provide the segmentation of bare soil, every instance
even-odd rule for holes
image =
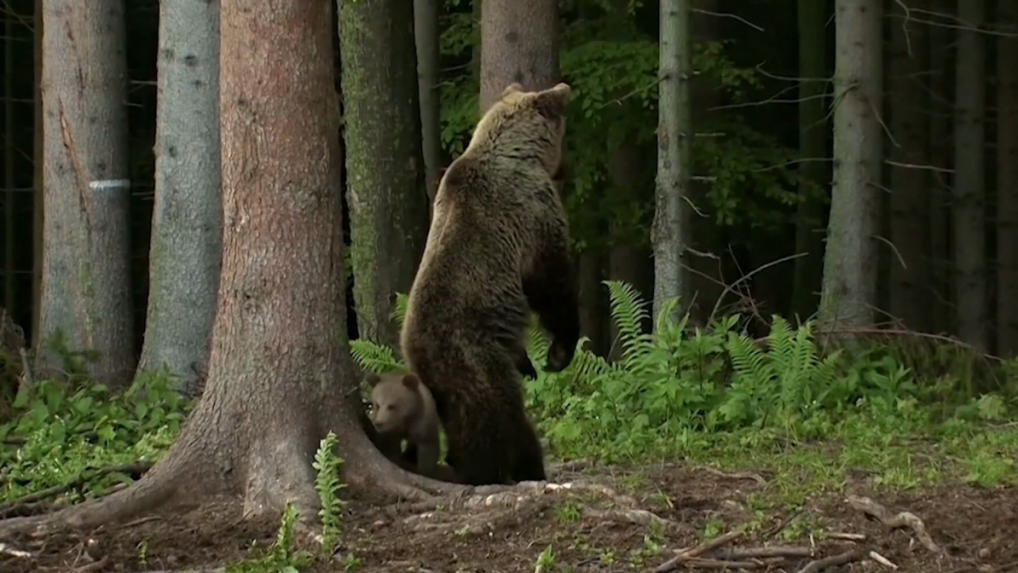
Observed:
[[[313,571],[517,573],[535,571],[539,554],[551,545],[555,562],[543,572],[652,571],[675,555],[675,550],[694,547],[705,541],[705,532],[715,535],[749,524],[749,531],[701,558],[722,558],[716,551],[779,545],[813,549],[813,556],[756,561],[755,571],[798,571],[811,561],[857,549],[876,552],[905,572],[1018,572],[1018,491],[1006,488],[991,490],[959,485],[893,494],[861,482],[849,484],[844,492],[821,495],[801,508],[754,510],[755,498],[767,488],[765,475],[722,473],[702,468],[658,466],[651,468],[601,468],[597,473],[560,470],[552,478],[558,483],[603,483],[620,495],[607,497],[590,490],[545,492],[511,510],[491,507],[423,512],[409,507],[374,507],[354,500],[348,503],[340,549],[332,560],[315,564]],[[256,522],[240,520],[237,504],[211,504],[182,513],[155,515],[94,531],[0,540],[7,547],[31,553],[29,557],[0,553],[0,571],[7,573],[62,571],[93,572],[131,572],[209,569],[252,557],[252,543],[263,549],[274,540],[279,520]],[[868,496],[893,512],[910,511],[921,519],[944,555],[933,555],[910,529],[890,530],[846,504],[845,493]],[[822,571],[892,571],[872,558]],[[719,570],[716,563],[685,561],[676,571]],[[666,520],[664,527],[649,525],[641,508]],[[862,541],[836,540],[837,534],[865,535]],[[360,562],[354,570],[343,568],[350,555]]]

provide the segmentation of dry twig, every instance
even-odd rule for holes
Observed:
[[[719,559],[732,560],[762,558],[772,558],[776,557],[785,558],[800,558],[813,557],[813,549],[806,547],[780,546],[765,546],[759,547],[735,548],[715,553],[711,556]]]
[[[711,551],[736,539],[744,533],[741,528],[729,532],[710,540],[706,541],[695,547],[677,552],[676,556],[661,565],[655,569],[655,573],[664,573],[675,569],[679,562],[688,561],[705,553]],[[736,567],[729,562],[729,567]]]
[[[933,540],[927,531],[925,524],[918,516],[906,511],[893,514],[883,506],[867,497],[848,495],[847,500],[852,508],[876,519],[885,526],[891,529],[906,527],[912,529],[920,543],[932,553],[942,556],[943,550]]]
[[[864,550],[853,550],[829,557],[811,561],[797,573],[817,573],[828,568],[842,565],[853,562],[862,560],[868,553]]]

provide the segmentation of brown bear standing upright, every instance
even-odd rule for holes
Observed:
[[[546,479],[542,448],[525,412],[520,373],[526,370],[524,347],[529,305],[552,338],[545,370],[559,372],[571,363],[579,335],[578,295],[565,212],[553,177],[560,169],[569,86],[562,83],[544,91],[524,92],[519,84],[512,84],[478,122],[467,150],[446,169],[437,192],[425,253],[411,289],[401,337],[402,353],[411,368],[432,392],[447,438],[447,462],[465,483],[477,485]]]

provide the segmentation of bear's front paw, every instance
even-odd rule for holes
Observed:
[[[575,352],[575,347],[562,345],[560,341],[554,340],[551,345],[548,352],[545,370],[551,372],[561,372],[570,364]]]

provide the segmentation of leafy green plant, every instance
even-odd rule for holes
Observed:
[[[0,427],[0,499],[12,499],[50,487],[72,483],[81,484],[64,494],[68,501],[77,501],[82,497],[102,495],[111,485],[130,481],[131,477],[122,472],[98,471],[114,466],[128,465],[140,461],[155,461],[164,453],[178,433],[193,403],[182,399],[173,387],[173,379],[165,370],[142,375],[135,384],[123,393],[113,394],[105,385],[84,383],[76,386],[51,380],[42,380],[33,385],[23,385],[14,401],[15,419]]]
[[[344,460],[335,453],[337,438],[331,430],[321,441],[312,466],[317,471],[315,486],[321,505],[319,513],[323,526],[323,549],[325,554],[329,555],[333,553],[335,540],[340,531],[342,512],[345,503],[339,496],[340,490],[346,486],[340,480],[340,472]]]

